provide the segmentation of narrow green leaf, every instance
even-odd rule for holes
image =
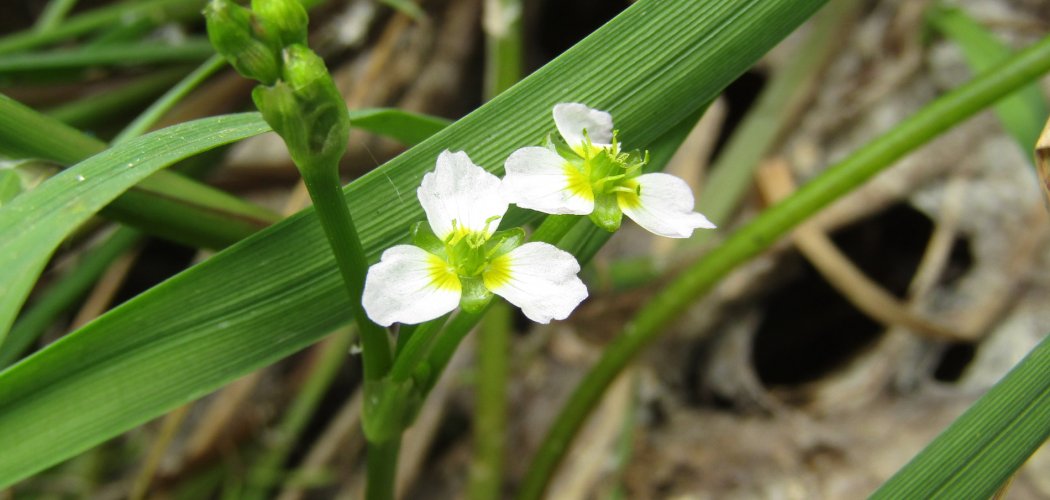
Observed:
[[[53,252],[67,235],[123,192],[152,174],[178,161],[207,150],[267,131],[267,127],[255,113],[208,118],[170,127],[132,140],[94,156],[52,177],[30,192],[20,196],[0,210],[0,296],[0,342],[6,333],[37,277]]]
[[[242,375],[301,349],[350,319],[333,259],[310,208],[237,244],[126,303],[0,374],[0,439],[6,446],[0,457],[0,486],[9,484],[210,391]],[[374,260],[385,247],[406,237],[412,223],[424,218],[414,194],[424,173],[432,169],[440,150],[466,150],[475,162],[498,174],[507,156],[518,147],[537,143],[555,130],[550,111],[556,102],[577,101],[613,113],[624,144],[644,149],[696,112],[823,3],[815,0],[728,0],[716,3],[685,0],[641,0],[551,63],[453,125],[350,185],[345,194],[368,253]]]
[[[125,66],[147,64],[182,62],[195,62],[203,60],[214,54],[214,50],[208,41],[203,39],[190,39],[176,44],[141,42],[114,44],[36,53],[16,54],[0,56],[0,73],[9,76],[13,73],[33,71],[79,69],[95,66]]]
[[[163,170],[121,195],[102,214],[134,226],[150,234],[194,246],[210,248],[222,248],[247,236],[277,220],[273,214],[209,186],[188,179],[175,172]],[[0,94],[0,153],[15,158],[44,158],[66,165],[71,165],[105,149],[105,143]],[[364,109],[350,112],[351,126],[391,137],[410,145],[420,142],[448,124],[444,119],[390,109]]]
[[[221,248],[238,241],[277,220],[279,216],[207,185],[188,179],[175,172],[164,170],[120,196],[101,213],[122,222],[134,224],[146,233],[170,239],[187,245],[210,248]],[[13,158],[37,158],[50,160],[63,165],[72,165],[106,149],[106,144],[52,118],[37,112],[0,94],[0,154]]]
[[[452,122],[442,118],[403,111],[396,109],[367,109],[363,110],[350,110],[350,117],[351,127],[360,129],[391,138],[406,145],[415,145],[424,141],[448,126]]]
[[[83,127],[87,125],[110,122],[113,116],[147,102],[164,91],[183,76],[187,70],[182,68],[177,68],[169,70],[158,71],[144,76],[116,89],[108,89],[44,111],[47,115],[71,126]]]
[[[118,3],[69,18],[64,22],[45,31],[29,30],[9,35],[0,39],[0,54],[6,54],[28,49],[59,41],[117,24],[144,17],[160,19],[172,19],[198,14],[203,6],[205,0],[148,0],[146,1]]]
[[[873,499],[926,498],[989,498],[1050,436],[1050,336],[1047,336],[1010,372],[888,481],[873,494]]]
[[[50,0],[44,10],[34,24],[33,30],[37,32],[46,32],[54,28],[59,25],[68,13],[76,4],[77,0]]]
[[[975,75],[989,70],[1012,55],[1012,50],[1001,42],[990,32],[960,9],[939,7],[930,9],[927,17],[933,26],[959,46]],[[1026,156],[1031,153],[1049,113],[1046,100],[1038,84],[1033,82],[997,103],[994,108],[997,115],[1009,133],[1018,141],[1019,145]]]
[[[86,294],[114,261],[142,240],[142,235],[137,231],[124,227],[116,230],[102,242],[84,252],[77,260],[76,265],[59,279],[51,282],[47,287],[18,318],[4,342],[0,346],[0,370],[9,366],[38,339],[40,335],[80,298]]]

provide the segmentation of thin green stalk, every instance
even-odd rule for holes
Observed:
[[[203,83],[206,79],[225,66],[226,60],[220,55],[213,55],[196,69],[168,91],[121,131],[113,140],[112,144],[118,144],[128,139],[145,133],[154,125],[172,108],[194,89]]]
[[[470,470],[470,480],[468,498],[475,500],[488,500],[501,498],[502,477],[507,413],[506,389],[508,377],[509,344],[511,333],[511,308],[505,303],[500,301],[492,306],[482,322],[481,329],[477,337],[478,345],[476,361],[478,375],[476,379],[476,409],[474,423],[474,453]]]
[[[59,25],[76,4],[77,0],[50,0],[47,5],[33,26],[33,30],[37,32],[47,32]]]
[[[439,318],[421,324],[411,330],[409,339],[402,345],[399,338],[400,348],[388,374],[389,379],[395,383],[405,381],[411,376],[416,365],[424,359],[433,344],[436,334],[446,322],[448,314]]]
[[[198,14],[205,0],[150,0],[139,2],[125,2],[93,10],[70,18],[49,30],[45,31],[29,30],[9,35],[0,39],[0,54],[6,54],[20,51],[67,39],[109,26],[121,23],[124,19],[139,17],[180,18]]]
[[[127,66],[131,65],[199,61],[214,54],[214,50],[208,40],[193,39],[175,44],[148,42],[137,42],[105,45],[78,49],[8,55],[0,57],[0,73],[8,75],[19,72],[76,69],[105,65]]]
[[[548,215],[540,225],[531,235],[530,241],[539,242],[544,242],[557,245],[572,228],[576,226],[579,221],[584,220],[584,217],[573,215]]]
[[[624,331],[606,349],[600,359],[580,383],[563,408],[538,451],[524,480],[519,499],[535,499],[541,496],[553,471],[561,460],[573,437],[608,386],[629,362],[691,303],[707,291],[734,268],[760,253],[799,223],[881,171],[906,154],[939,134],[1050,70],[1050,36],[976,79],[936,100],[886,134],[856,152],[804,186],[792,196],[766,211],[688,269],[648,302]]]
[[[360,330],[363,347],[364,376],[366,381],[379,380],[388,373],[392,363],[390,338],[386,330],[368,319],[361,302],[366,272],[368,268],[367,260],[341,189],[337,169],[332,166],[304,166],[300,170],[329,243],[332,249],[350,299],[349,308]]]
[[[351,312],[361,333],[365,384],[367,393],[370,385],[383,379],[391,368],[392,358],[390,339],[387,330],[369,320],[364,311],[361,301],[365,277],[368,266],[365,254],[339,184],[338,169],[333,165],[301,165],[300,170],[333,253],[349,295]],[[396,476],[397,456],[400,444],[400,435],[383,442],[369,441],[367,465],[366,497],[371,500],[392,500]]]
[[[395,438],[379,443],[369,443],[366,459],[366,500],[393,500],[395,495],[398,455],[400,447],[401,435]]]
[[[112,120],[113,115],[140,104],[161,93],[182,77],[186,71],[183,67],[157,72],[144,76],[119,88],[109,89],[103,93],[83,97],[77,100],[45,111],[47,115],[69,125],[78,127],[100,122]]]
[[[15,362],[18,358],[54,321],[63,312],[67,310],[81,297],[86,293],[111,264],[121,255],[131,248],[139,241],[140,233],[129,228],[119,228],[102,243],[86,251],[83,256],[69,272],[45,290],[38,300],[33,303],[19,318],[0,347],[0,371]]]
[[[521,0],[484,0],[483,25],[486,35],[485,93],[487,99],[491,99],[521,80],[523,54],[521,17],[523,8]]]
[[[257,499],[266,498],[267,493],[273,485],[284,476],[282,468],[287,460],[293,447],[318,408],[322,398],[334,380],[347,356],[348,351],[355,336],[352,328],[344,328],[334,333],[323,346],[319,357],[313,365],[306,381],[297,393],[277,429],[273,439],[267,439],[268,448],[263,453],[250,472],[250,480],[242,499]]]

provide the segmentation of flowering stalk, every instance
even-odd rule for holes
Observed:
[[[381,386],[377,384],[387,373],[392,363],[391,347],[387,331],[369,320],[361,306],[367,262],[361,242],[342,192],[338,166],[347,146],[349,119],[345,104],[321,59],[306,46],[308,16],[298,0],[253,0],[251,11],[227,0],[212,0],[205,11],[210,39],[218,51],[243,75],[261,82],[252,92],[253,100],[267,122],[284,140],[307,188],[350,297],[350,309],[360,329],[366,393]],[[393,434],[381,442],[371,438],[368,459],[368,498],[392,498],[400,434]]]

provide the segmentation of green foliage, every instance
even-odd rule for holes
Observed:
[[[872,495],[873,499],[922,498],[990,498],[996,491],[1050,436],[1050,336],[1046,336],[1033,351],[921,452]]]
[[[8,484],[216,388],[249,371],[282,358],[311,343],[350,319],[331,255],[310,209],[255,235],[123,305],[25,361],[0,374],[0,436],[20,436],[0,457],[0,484]],[[554,129],[549,113],[555,103],[572,100],[610,111],[619,123],[622,141],[639,147],[651,144],[696,112],[822,3],[804,0],[703,2],[643,0],[533,75],[427,141],[353,183],[345,193],[352,212],[360,218],[359,227],[367,253],[374,259],[380,250],[405,237],[410,224],[424,217],[412,194],[442,149],[468,150],[475,161],[497,173],[508,154],[523,144],[534,144]],[[610,77],[610,61],[628,70]]]
[[[0,211],[0,234],[5,235],[0,246],[0,281],[5,284],[0,290],[0,332],[6,333],[18,310],[50,256],[66,236],[120,194],[153,173],[178,161],[212,148],[258,134],[268,130],[255,113],[210,118],[178,125],[138,138],[94,156],[44,182],[34,190],[17,198]]]

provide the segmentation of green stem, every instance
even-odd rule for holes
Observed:
[[[544,242],[552,244],[558,244],[580,220],[584,219],[583,217],[574,215],[548,215],[532,234],[529,241]]]
[[[75,5],[78,0],[50,0],[41,15],[37,20],[33,27],[34,32],[45,33],[53,29],[58,26]]]
[[[80,49],[8,55],[0,57],[0,74],[8,75],[19,72],[54,70],[77,69],[103,65],[116,65],[123,66],[145,64],[200,61],[214,54],[214,50],[207,40],[193,39],[177,44],[136,42],[123,44],[111,44]]]
[[[366,381],[379,380],[387,374],[392,363],[392,355],[389,335],[385,329],[369,320],[364,311],[361,300],[368,263],[352,218],[341,190],[337,167],[330,165],[302,165],[300,170],[320,221],[334,255],[350,300],[350,310],[361,333],[363,348],[364,377]]]
[[[5,54],[25,50],[70,38],[112,25],[121,23],[125,19],[141,16],[162,19],[180,18],[198,14],[205,0],[153,0],[134,3],[121,3],[98,9],[73,17],[47,31],[28,30],[0,38],[0,54]]]
[[[1003,64],[933,102],[886,134],[861,149],[804,186],[792,196],[766,211],[688,269],[645,305],[636,317],[606,349],[598,362],[578,385],[552,426],[529,468],[519,495],[521,499],[538,499],[577,431],[604,391],[626,365],[682,311],[732,270],[767,248],[799,223],[858,186],[906,154],[939,134],[1050,70],[1050,36]]]
[[[476,357],[477,370],[476,385],[476,409],[474,423],[474,454],[470,470],[469,498],[476,500],[486,500],[500,498],[505,440],[506,414],[506,387],[508,375],[509,344],[511,324],[511,308],[500,300],[491,309],[482,322],[481,330],[477,337],[478,347]]]
[[[273,440],[268,440],[270,446],[252,469],[248,489],[242,498],[251,499],[265,498],[268,490],[282,477],[282,467],[287,460],[292,448],[315,413],[326,391],[330,387],[346,357],[354,336],[354,329],[344,328],[331,336],[329,341],[324,344],[319,357],[313,365],[306,381],[297,393],[277,429]]]
[[[341,189],[336,165],[300,165],[300,171],[335,257],[350,299],[350,309],[361,333],[365,384],[367,393],[373,384],[382,380],[390,370],[392,362],[391,344],[387,330],[369,320],[363,309],[362,298],[365,276],[368,266],[365,254]],[[400,444],[400,434],[384,442],[369,442],[367,465],[366,498],[374,500],[387,500],[393,498],[396,476],[397,456]]]
[[[392,500],[395,495],[398,455],[400,446],[401,435],[382,443],[369,443],[366,460],[366,490],[365,499],[370,500]]]
[[[484,5],[483,25],[486,33],[486,46],[485,89],[486,98],[491,99],[516,83],[521,79],[523,50],[522,43],[522,4],[521,0],[485,0]]]
[[[494,301],[482,311],[471,313],[461,311],[453,318],[439,334],[424,363],[416,365],[414,373],[414,378],[425,397],[437,382],[446,367],[463,339],[480,320],[496,301]]]
[[[404,332],[403,335],[410,334],[408,340],[402,344],[398,342],[401,348],[398,352],[388,376],[391,381],[398,382],[407,380],[412,374],[414,369],[427,355],[434,343],[437,333],[447,320],[448,314],[412,328],[410,332]]]

